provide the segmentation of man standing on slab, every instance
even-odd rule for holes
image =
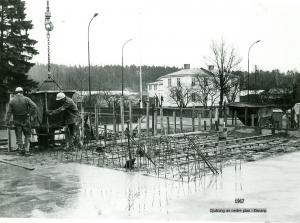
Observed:
[[[6,124],[10,126],[10,120],[12,115],[13,117],[13,123],[15,127],[15,130],[16,140],[18,148],[17,148],[21,155],[30,155],[30,148],[31,130],[30,117],[31,115],[35,117],[36,117],[37,113],[37,105],[29,98],[24,96],[23,94],[23,90],[21,87],[17,87],[15,91],[15,95],[10,101],[8,106],[8,110],[6,116]],[[24,147],[23,144],[22,134],[24,134],[25,139],[24,140]]]

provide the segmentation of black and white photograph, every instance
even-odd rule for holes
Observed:
[[[21,222],[122,222],[131,221],[156,222],[300,222],[300,28],[300,1],[293,0],[49,0],[0,0],[0,223]]]

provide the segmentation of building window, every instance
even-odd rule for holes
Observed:
[[[171,78],[169,78],[168,81],[168,87],[171,87]]]
[[[193,92],[191,96],[192,102],[195,102],[196,100],[196,94],[194,93]]]
[[[149,90],[152,90],[152,85],[149,85]]]
[[[154,85],[154,90],[157,90],[157,84]]]
[[[192,82],[191,85],[192,87],[196,85],[196,78],[192,78]]]
[[[177,86],[180,86],[181,82],[180,84],[180,78],[177,78]]]

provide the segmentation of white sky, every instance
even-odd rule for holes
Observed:
[[[91,65],[121,64],[121,51],[123,43],[130,38],[135,39],[127,44],[124,51],[124,64],[162,65],[182,67],[184,63],[190,63],[192,68],[204,66],[204,56],[210,56],[209,46],[212,40],[219,40],[223,37],[226,42],[232,44],[239,50],[239,54],[243,60],[240,66],[242,70],[247,70],[247,54],[249,46],[258,39],[262,41],[251,48],[250,59],[250,70],[254,69],[255,63],[260,69],[269,70],[277,68],[283,71],[294,69],[300,70],[300,1],[296,0],[84,0],[50,0],[50,8],[54,29],[51,33],[51,62],[60,64],[73,65],[78,64],[87,65],[87,30],[88,24],[94,13],[98,12],[99,16],[94,19],[90,28]],[[27,17],[33,21],[34,27],[30,36],[38,41],[37,48],[41,54],[34,57],[34,62],[47,63],[47,57],[46,32],[44,28],[44,15],[46,8],[46,0],[25,0]]]

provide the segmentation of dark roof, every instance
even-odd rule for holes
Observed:
[[[272,107],[274,107],[274,105],[270,104],[257,104],[253,103],[241,102],[233,102],[226,105],[230,107],[242,108],[246,107],[255,108]]]

